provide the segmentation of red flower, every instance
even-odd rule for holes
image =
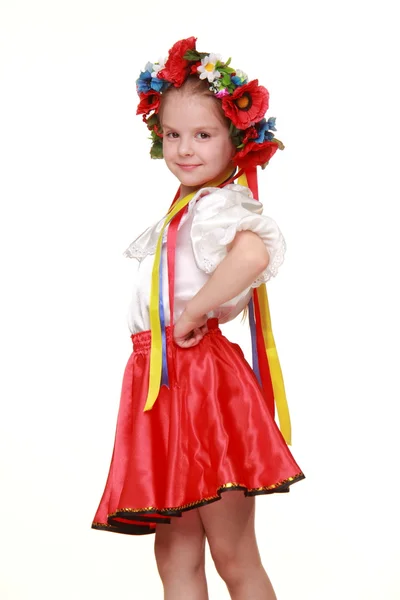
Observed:
[[[183,57],[188,50],[195,50],[196,37],[191,37],[186,39],[176,42],[170,50],[169,53],[168,58],[163,69],[158,72],[157,77],[168,81],[174,84],[175,87],[180,87],[188,76],[190,68],[189,67],[189,61],[185,60]]]
[[[276,152],[279,146],[277,142],[271,141],[266,141],[261,143],[257,143],[253,141],[250,141],[238,152],[233,156],[233,163],[241,169],[245,170],[251,167],[258,166],[265,166]]]
[[[155,91],[151,90],[144,93],[139,94],[140,101],[136,113],[138,115],[142,114],[146,115],[153,110],[157,113],[159,108],[160,102],[160,93]]]
[[[198,74],[197,68],[201,65],[201,61],[200,61],[193,63],[190,68],[190,74]]]
[[[269,91],[264,87],[258,85],[258,80],[254,80],[236,88],[232,95],[222,97],[222,107],[226,116],[229,118],[238,129],[247,129],[262,119],[269,106]]]
[[[250,127],[245,133],[245,134],[242,142],[245,146],[249,140],[256,140],[258,137],[258,133],[255,127]]]
[[[154,124],[153,129],[153,130],[159,138],[163,138],[163,134],[162,131],[157,124]]]

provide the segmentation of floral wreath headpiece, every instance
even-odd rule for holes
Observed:
[[[232,162],[238,167],[245,170],[259,166],[265,167],[278,148],[283,150],[284,144],[274,136],[276,118],[271,116],[268,120],[264,117],[269,105],[269,91],[259,84],[257,79],[249,82],[245,73],[230,67],[230,58],[224,63],[218,54],[200,52],[196,51],[196,37],[191,37],[174,43],[165,60],[161,59],[153,63],[148,62],[135,83],[140,100],[136,114],[143,115],[143,119],[151,133],[152,144],[150,154],[152,158],[163,158],[162,143],[162,131],[158,116],[162,94],[171,86],[179,88],[190,75],[198,75],[201,80],[208,80],[209,88],[221,102],[223,112],[230,122],[230,134],[236,149]]]

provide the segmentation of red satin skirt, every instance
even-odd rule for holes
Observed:
[[[145,331],[132,336],[134,350],[128,361],[124,375],[114,448],[106,485],[92,528],[131,534],[154,533],[158,523],[167,524],[184,511],[197,508],[220,499],[223,492],[230,490],[242,490],[246,496],[289,491],[289,486],[304,478],[267,407],[267,403],[252,369],[245,359],[241,349],[222,335],[215,318],[208,321],[208,332],[197,346],[184,350],[173,343],[171,328],[167,327],[167,350],[169,367],[170,389],[163,386],[151,411],[143,411],[147,396],[150,358],[150,331]]]

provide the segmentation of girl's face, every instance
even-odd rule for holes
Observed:
[[[208,182],[223,174],[231,166],[231,160],[236,150],[231,140],[228,127],[217,114],[217,109],[213,104],[216,100],[206,96],[171,93],[164,101],[162,113],[163,145],[163,153],[165,161],[168,167],[181,183],[181,196],[188,194]]]

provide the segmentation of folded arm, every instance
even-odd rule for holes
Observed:
[[[228,252],[224,259],[219,264],[206,283],[188,303],[184,311],[174,327],[174,337],[177,344],[183,347],[191,347],[198,343],[206,331],[207,313],[235,297],[250,286],[267,267],[269,260],[268,252],[262,239],[256,234],[250,231],[239,231],[228,247]]]

